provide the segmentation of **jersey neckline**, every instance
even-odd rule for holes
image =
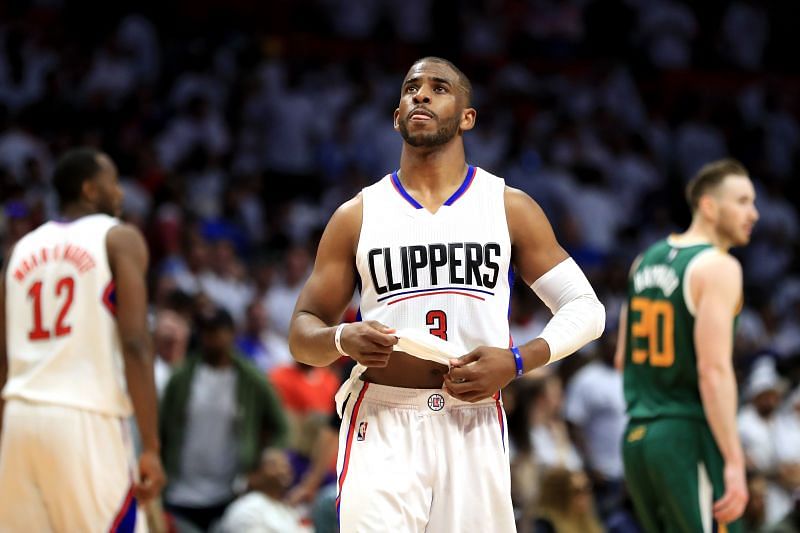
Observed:
[[[476,167],[468,164],[468,170],[462,183],[456,191],[443,203],[442,207],[451,205],[465,194],[473,182],[476,174]],[[422,205],[413,198],[404,187],[401,182],[398,175],[399,170],[395,170],[391,175],[391,182],[397,192],[413,207],[418,210],[425,209]],[[434,211],[430,214],[436,214]]]

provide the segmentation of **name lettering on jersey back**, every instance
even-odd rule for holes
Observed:
[[[654,265],[647,266],[636,272],[633,279],[635,292],[639,293],[649,288],[660,288],[665,297],[669,297],[679,286],[679,279],[675,270],[666,265]]]
[[[59,261],[69,263],[75,267],[79,274],[83,274],[91,270],[96,266],[96,262],[90,253],[84,249],[78,246],[70,244],[60,245],[50,248],[42,248],[36,252],[31,254],[16,265],[14,272],[14,279],[19,282],[23,282],[29,274],[36,271],[37,268],[49,263]]]
[[[500,244],[494,242],[483,244],[471,242],[403,246],[398,248],[373,248],[367,254],[371,278],[378,295],[401,289],[416,288],[429,280],[432,287],[443,285],[475,285],[491,289],[496,286],[500,271],[499,259],[501,252]]]

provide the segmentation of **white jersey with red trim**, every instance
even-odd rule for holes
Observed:
[[[363,320],[376,320],[391,327],[425,330],[454,344],[466,353],[481,345],[509,347],[509,329],[508,316],[511,280],[511,245],[505,210],[504,180],[471,165],[461,186],[435,214],[426,210],[404,189],[395,172],[362,191],[363,217],[356,258],[361,284],[360,314]]]
[[[115,317],[115,292],[106,246],[106,237],[109,230],[120,222],[116,218],[97,213],[68,223],[48,222],[23,237],[15,246],[5,275],[7,348],[9,363],[8,379],[2,397],[67,406],[119,417],[129,416],[132,411],[125,384],[122,355]]]

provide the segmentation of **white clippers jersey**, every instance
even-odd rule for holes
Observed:
[[[361,281],[360,312],[363,320],[376,320],[391,327],[425,329],[463,349],[463,354],[481,345],[509,347],[510,260],[511,246],[505,212],[503,180],[479,168],[470,166],[463,184],[434,215],[424,209],[406,192],[396,174],[389,175],[362,191],[363,218],[356,259]]]
[[[68,223],[48,222],[25,236],[16,245],[8,264],[5,278],[6,296],[6,327],[9,374],[3,397],[68,406],[118,417],[129,416],[132,411],[124,379],[123,362],[115,316],[115,292],[106,249],[106,234],[119,220],[102,214],[94,214]]]

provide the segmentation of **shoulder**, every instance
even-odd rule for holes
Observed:
[[[504,198],[507,210],[516,210],[534,207],[541,209],[539,205],[531,196],[519,189],[505,185],[504,186]]]
[[[716,283],[727,285],[736,285],[741,284],[742,274],[742,267],[738,260],[733,256],[727,253],[717,249],[710,249],[698,257],[693,267],[689,273],[692,277],[693,281],[713,281]]]
[[[361,221],[363,216],[364,200],[364,190],[352,198],[340,205],[332,215],[328,224],[329,227],[335,227],[340,230],[355,230],[360,229]]]
[[[549,223],[540,205],[530,196],[526,193],[518,189],[504,185],[503,194],[506,214],[509,225],[512,229],[516,225],[528,223]]]
[[[267,386],[267,380],[260,370],[246,358],[237,352],[233,357],[237,369],[240,375],[260,386]]]
[[[147,248],[144,237],[139,229],[132,224],[119,222],[110,228],[106,237],[106,241],[109,248],[120,249],[134,249]]]

